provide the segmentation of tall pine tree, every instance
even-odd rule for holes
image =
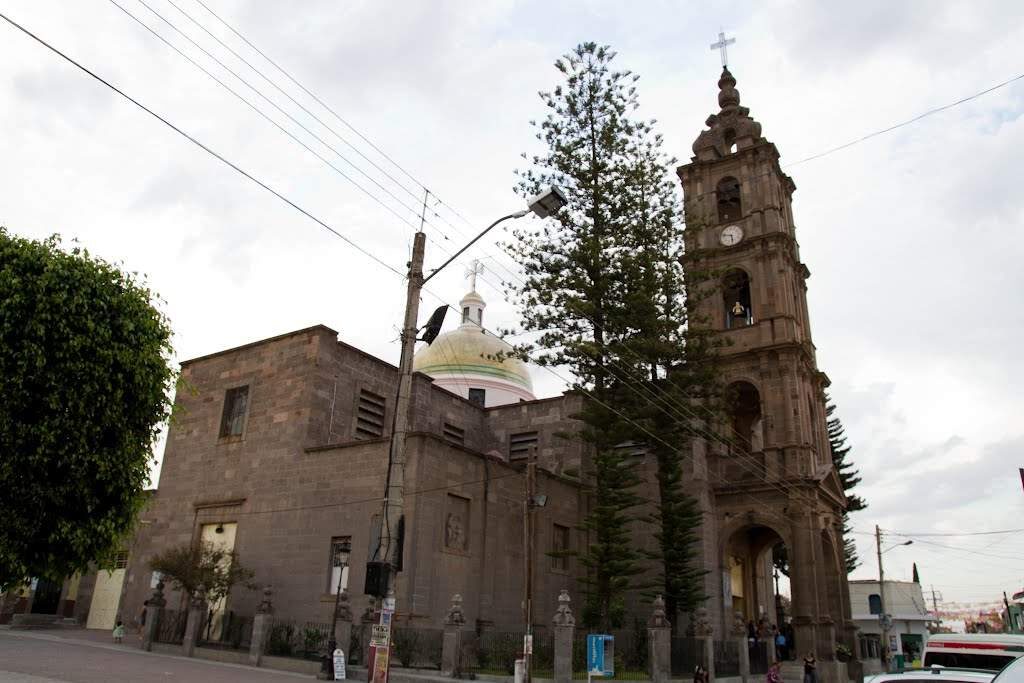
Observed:
[[[565,81],[551,92],[540,94],[550,112],[536,127],[547,151],[531,158],[532,166],[520,174],[519,192],[528,196],[553,183],[567,190],[570,205],[537,232],[517,230],[507,250],[524,267],[526,282],[516,292],[524,329],[540,332],[532,357],[543,364],[568,367],[576,378],[575,386],[590,397],[579,417],[583,424],[580,435],[592,448],[591,464],[586,473],[591,487],[591,508],[582,525],[589,541],[578,557],[586,569],[584,617],[587,624],[606,629],[620,623],[626,594],[642,587],[642,555],[633,543],[637,525],[649,520],[657,524],[659,586],[671,610],[692,609],[703,599],[701,574],[694,557],[701,512],[683,490],[680,448],[685,448],[689,423],[678,412],[713,375],[711,364],[687,364],[687,354],[705,353],[714,346],[708,336],[688,330],[685,289],[681,269],[682,235],[676,190],[652,122],[633,119],[637,104],[634,74],[610,67],[615,54],[606,47],[586,42],[555,63]],[[656,460],[658,494],[652,517],[641,515],[640,477],[626,444],[643,443]]]
[[[866,500],[851,492],[861,481],[858,470],[854,469],[852,462],[848,458],[851,447],[847,444],[844,429],[838,417],[833,416],[836,406],[826,394],[826,424],[832,459],[844,491],[847,506],[843,516],[844,542],[844,560],[847,572],[852,572],[860,563],[849,521],[849,513],[865,509],[867,505]]]

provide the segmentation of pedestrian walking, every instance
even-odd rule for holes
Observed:
[[[775,659],[770,666],[766,675],[766,683],[783,683],[779,661]]]
[[[808,652],[803,661],[804,671],[803,683],[817,683],[816,664],[816,659],[813,652]]]
[[[698,664],[695,669],[693,683],[709,683],[709,675],[706,669],[702,665]]]
[[[788,660],[787,643],[786,637],[782,630],[777,630],[775,634],[775,641],[777,652],[777,658],[780,660]]]
[[[125,628],[122,621],[118,620],[113,630],[113,638],[115,643],[122,643],[124,636],[125,632]]]

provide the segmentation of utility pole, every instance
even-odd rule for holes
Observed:
[[[531,671],[533,638],[532,623],[533,618],[532,609],[534,565],[534,548],[535,534],[534,523],[535,507],[536,446],[532,445],[529,451],[526,467],[524,511],[524,541],[525,563],[524,609],[526,626],[526,633],[524,643],[524,677],[525,683],[531,683],[532,675]]]
[[[381,532],[381,544],[386,550],[384,561],[393,568],[399,550],[397,546],[399,521],[403,514],[404,498],[404,480],[406,457],[406,437],[409,430],[409,418],[411,401],[413,356],[418,330],[418,313],[420,294],[423,282],[423,269],[425,242],[425,233],[419,230],[414,237],[412,257],[409,268],[405,314],[401,336],[401,351],[399,369],[399,388],[390,445],[390,459],[385,500],[385,517]],[[389,570],[386,595],[395,594],[396,572]]]
[[[937,594],[932,584],[931,590],[933,605],[933,611],[935,615],[936,619],[936,628],[937,632],[941,625],[941,617],[939,613],[937,605]],[[942,597],[941,594],[938,597]]]
[[[1011,617],[1009,604],[1007,596],[1006,591],[1003,591],[1003,597],[1006,614],[1006,618],[1003,625],[1004,629],[1004,632],[1008,633],[1011,632]]]
[[[880,528],[876,524],[876,543],[880,590],[880,622],[882,638],[882,647],[883,663],[887,670],[890,658],[889,645],[889,622],[887,617],[885,595],[884,572],[882,559],[881,536]]]

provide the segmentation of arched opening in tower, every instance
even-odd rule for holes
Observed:
[[[748,382],[740,381],[729,385],[726,394],[729,419],[729,432],[726,436],[731,446],[730,450],[737,455],[763,451],[764,444],[760,395],[756,387]]]
[[[750,281],[749,277],[745,271],[738,269],[733,269],[726,274],[722,282],[723,302],[725,310],[725,320],[727,329],[751,325],[754,321],[752,307]]]
[[[718,182],[716,189],[718,216],[720,223],[734,222],[742,219],[742,209],[740,187],[739,181],[735,177],[727,176]]]

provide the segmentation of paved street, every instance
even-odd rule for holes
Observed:
[[[313,680],[311,676],[253,668],[139,651],[135,642],[118,646],[111,643],[56,635],[52,632],[19,632],[0,629],[0,683],[95,683],[167,680],[172,681],[200,681],[212,683],[227,683],[242,681],[261,683],[293,682],[299,679]]]

